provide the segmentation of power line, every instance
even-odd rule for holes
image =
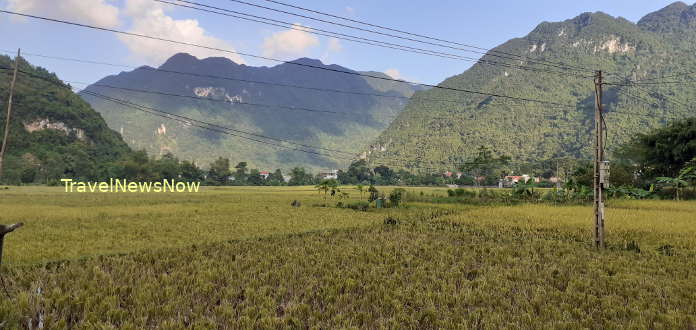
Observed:
[[[339,112],[327,110],[322,110],[291,106],[279,105],[262,104],[240,101],[235,101],[231,102],[224,100],[215,99],[186,95],[162,92],[158,91],[134,89],[134,88],[119,87],[105,84],[92,84],[80,83],[95,87],[100,87],[119,90],[167,96],[200,100],[212,102],[217,102],[229,104],[236,104],[270,108],[278,108],[296,111],[302,111],[346,115],[351,114],[346,112]]]
[[[684,76],[689,76],[695,74],[696,74],[696,71],[693,71],[689,72],[684,72],[676,74],[657,77],[632,80],[628,81],[631,83],[642,83],[647,81],[651,81],[663,79],[668,78],[674,78]]]
[[[125,100],[111,97],[99,93],[88,91],[84,91],[83,93],[116,103],[125,106],[174,120],[184,123],[186,125],[208,129],[208,126],[221,133],[230,131],[266,139],[294,145],[306,148],[318,149],[337,153],[354,155],[352,154],[356,154],[339,150],[320,147],[303,144],[284,139],[276,138],[254,133],[247,132],[194,119],[190,117],[174,114],[160,110],[156,108],[142,105]],[[294,148],[290,149],[314,154],[329,157],[348,159],[343,157],[327,154],[320,153],[309,150]],[[263,141],[235,134],[230,135],[262,143],[269,144],[267,141]],[[271,144],[279,147],[288,148],[282,145]]]
[[[303,147],[324,150],[326,151],[352,155],[356,153],[308,145],[295,142],[286,139],[282,139],[236,129],[202,121],[188,117],[159,110],[155,108],[134,103],[129,101],[108,96],[98,93],[90,91],[84,91],[81,93],[97,97],[126,106],[135,107],[147,112],[160,114],[159,115],[182,122],[187,125],[197,126],[192,124],[193,122],[210,126],[215,128],[258,137],[261,138],[287,143]],[[50,83],[62,87],[66,87],[58,82],[21,70],[17,70],[24,74]],[[330,156],[332,155],[319,154],[325,156]],[[243,138],[247,138],[242,136],[234,135]],[[259,142],[261,141],[253,140]]]
[[[607,85],[612,85],[622,87],[620,88],[627,87],[632,87],[647,93],[649,95],[652,93],[656,94],[660,96],[664,99],[665,102],[669,102],[675,105],[689,109],[690,107],[689,105],[678,101],[673,100],[669,98],[663,94],[655,90],[648,90],[647,88],[634,84],[626,83],[628,84],[607,83]]]
[[[510,59],[511,58],[479,51],[432,42],[425,41],[378,31],[362,28],[341,23],[317,18],[290,12],[283,10],[268,7],[244,1],[236,0],[228,0],[230,1],[243,4],[250,6],[294,16],[329,24],[357,30],[381,35],[410,41],[425,44],[441,47],[459,50],[480,54]],[[573,67],[565,65],[561,65],[545,61],[539,61],[539,64],[550,66],[567,70]],[[503,53],[507,55],[518,57],[517,60],[522,59],[532,62],[537,62],[518,55],[509,53]],[[488,50],[483,48],[460,44],[470,48]],[[593,71],[583,67],[581,71]],[[457,43],[448,42],[455,45]],[[153,0],[157,2],[161,0]]]
[[[629,82],[625,84],[615,83],[607,83],[607,85],[624,86],[648,86],[663,85],[680,84],[691,83],[696,82],[696,80],[692,79],[687,79],[689,80],[681,81],[673,81],[651,82],[647,82],[643,83],[638,81],[633,82]]]
[[[656,108],[660,106],[655,102],[647,99],[637,94],[632,93],[624,90],[619,90],[619,92],[634,99],[635,100],[639,101],[644,104]],[[661,114],[663,115],[653,114],[646,114],[627,111],[619,110],[621,111],[614,110],[605,114],[615,114],[613,113],[635,116],[640,116],[654,118],[658,116],[665,118],[669,118],[674,119],[678,117],[671,117],[667,115]]]
[[[523,58],[527,58],[520,55],[494,50],[466,44],[442,39],[430,36],[409,32],[380,25],[374,24],[345,17],[332,14],[311,9],[295,5],[289,4],[274,0],[263,0],[265,1],[309,12],[356,23],[377,28],[408,35],[421,38],[442,42],[475,49],[479,50]],[[566,66],[570,68],[574,68],[586,71],[595,71],[586,68],[551,62],[552,61],[538,60],[534,60],[543,63],[547,63]]]
[[[513,69],[535,72],[555,74],[563,76],[574,76],[584,78],[589,76],[530,67],[528,66],[516,65],[508,63],[485,60],[462,56],[455,54],[440,52],[398,44],[381,41],[310,27],[298,27],[292,23],[254,15],[236,11],[185,0],[174,0],[178,2],[172,2],[164,0],[152,0],[159,2],[175,6],[183,7],[191,9],[255,22],[320,35],[353,42],[414,53],[434,56],[443,58],[473,62],[486,65],[507,67]],[[185,3],[207,8],[211,8],[215,10],[211,10],[182,4],[180,3]],[[238,15],[250,16],[254,18],[243,17]],[[217,11],[216,10],[224,11],[225,13]]]
[[[355,155],[355,153],[303,144],[284,139],[267,136],[235,129],[192,118],[163,111],[153,107],[146,106],[122,99],[108,96],[103,94],[90,91],[84,91],[81,93],[99,98],[130,108],[148,113],[160,117],[177,121],[189,126],[196,127],[252,141],[286,149],[303,152],[335,159],[352,160],[356,158],[349,158],[298,148],[294,148],[237,134],[236,133],[250,135],[256,137],[294,145],[305,148],[317,149],[349,155]],[[409,160],[386,158],[387,162],[383,161],[374,163],[375,166],[384,165],[413,169],[439,170],[443,168],[452,167],[458,167],[465,164],[478,164],[474,162],[469,162],[457,164],[445,165],[438,167],[428,167],[414,164]],[[64,88],[67,87],[60,82],[49,78],[40,76],[21,70],[20,72],[24,74]]]
[[[656,94],[662,98],[666,101],[678,106],[684,107],[684,109],[688,109],[691,107],[690,106],[684,103],[674,100],[673,99],[666,96],[658,91],[653,90],[649,90],[643,87],[639,86],[632,86],[635,88],[643,91],[650,95],[651,93]]]
[[[181,115],[175,114],[160,110],[156,108],[139,104],[126,100],[105,95],[90,91],[83,91],[82,93],[118,104],[122,106],[148,113],[156,116],[180,122],[188,126],[196,127],[260,143],[290,150],[302,152],[325,157],[329,157],[329,159],[352,160],[356,158],[322,153],[310,150],[290,147],[257,139],[256,137],[294,145],[305,148],[322,150],[330,152],[348,155],[355,155],[356,153],[298,143],[287,139],[277,138],[223,126]],[[22,73],[58,86],[65,88],[66,86],[59,82],[24,71],[18,70]],[[389,163],[390,166],[405,166],[393,163]],[[243,134],[253,136],[252,138],[238,134]],[[398,162],[400,160],[393,160]]]
[[[293,88],[317,91],[347,94],[401,99],[410,100],[446,102],[457,104],[461,104],[461,102],[448,99],[422,97],[424,96],[411,97],[393,94],[384,94],[350,91],[334,89],[304,86],[291,84],[287,84],[264,81],[234,78],[226,76],[222,76],[189,72],[170,70],[145,66],[131,66],[91,60],[79,59],[75,58],[23,52],[23,56],[29,56],[81,63],[111,66],[142,70],[149,70],[159,72],[214,79],[241,82],[251,84],[259,84],[273,86]],[[67,82],[90,85],[82,82],[75,82],[69,81]],[[0,50],[1,52],[12,53],[7,50]]]
[[[514,99],[522,101],[565,106],[574,108],[574,106],[547,101],[497,94],[488,93],[470,90],[407,81],[360,73],[358,72],[335,69],[297,62],[280,60],[264,56],[256,55],[223,49],[215,47],[200,45],[188,42],[180,41],[130,32],[78,23],[62,20],[3,10],[0,10],[3,13],[53,22],[104,31],[154,40],[162,41],[189,46],[245,56],[294,65],[311,68],[346,74],[373,78],[388,81],[413,84],[445,90],[463,92],[473,94],[498,97],[509,99]]]
[[[68,83],[74,83],[88,86],[97,87],[141,93],[166,96],[186,98],[191,99],[205,101],[225,103],[230,105],[237,104],[275,108],[277,107],[282,108],[286,108],[292,110],[299,110],[315,112],[333,113],[334,114],[348,115],[351,113],[341,112],[336,112],[324,110],[319,110],[306,108],[302,108],[290,106],[276,105],[258,104],[246,102],[230,102],[223,100],[213,99],[188,95],[169,93],[157,91],[138,89],[95,83],[97,84],[91,84],[83,82],[64,81]],[[504,103],[500,105],[513,106],[519,105],[509,100],[510,103]],[[427,119],[450,119],[447,117],[430,117]],[[552,118],[557,117],[554,115],[542,116],[548,118]],[[31,75],[30,73],[20,70],[21,73]],[[8,68],[0,67],[0,69],[11,70]]]

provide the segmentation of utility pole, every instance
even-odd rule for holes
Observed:
[[[8,102],[7,113],[5,122],[4,137],[2,143],[0,147],[0,183],[2,181],[4,154],[7,147],[8,142],[8,138],[10,126],[10,119],[12,107],[12,102],[14,90],[18,69],[18,64],[21,52],[19,48],[15,59],[13,77],[11,81],[9,93]]]
[[[606,168],[606,164],[604,160],[604,132],[605,128],[603,116],[603,106],[602,102],[603,92],[603,75],[602,71],[597,71],[595,77],[595,152],[594,179],[593,183],[594,187],[594,204],[595,226],[595,244],[597,248],[604,248],[605,244],[604,239],[604,188]]]
[[[560,168],[559,161],[560,160],[556,159],[556,170],[555,174],[556,178],[556,188],[560,190],[561,188],[561,181]]]

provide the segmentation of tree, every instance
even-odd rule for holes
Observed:
[[[236,170],[235,175],[235,184],[240,185],[244,185],[247,181],[247,162],[239,162],[235,167]]]
[[[143,149],[132,154],[121,164],[122,168],[120,177],[130,180],[137,181],[148,181],[153,175],[152,166],[147,154]],[[73,159],[67,160],[66,173],[70,177],[74,177],[79,176],[79,173],[71,169],[77,165]],[[73,156],[72,154],[67,156]]]
[[[291,170],[291,178],[287,184],[291,186],[306,185],[312,184],[313,179],[311,175],[311,174],[306,173],[305,169],[300,167],[296,167]]]
[[[352,163],[349,167],[347,171],[347,177],[352,181],[348,183],[353,183],[372,182],[372,175],[368,166],[366,160],[359,160]]]
[[[362,184],[358,184],[356,187],[357,191],[358,190],[360,194],[360,198],[362,201],[363,197],[364,187]]]
[[[180,174],[180,166],[179,161],[172,153],[167,153],[159,159],[152,162],[153,172],[156,181],[160,181],[165,179],[170,180],[178,178]]]
[[[368,201],[369,202],[371,203],[379,198],[379,191],[371,184],[368,189],[368,191],[370,194]]]
[[[384,165],[381,165],[373,169],[375,173],[378,177],[377,182],[384,185],[388,185],[395,184],[396,182],[396,176],[394,171],[388,167]]]
[[[226,185],[229,181],[231,174],[229,162],[229,159],[220,157],[212,163],[211,163],[209,172],[208,173],[208,178],[207,182],[212,185]]]
[[[331,196],[334,196],[337,192],[341,191],[337,188],[339,184],[337,180],[333,179],[325,179],[327,180],[322,180],[319,184],[315,186],[319,191],[320,193],[324,191],[324,200],[326,203],[327,195],[330,191],[331,192]]]
[[[679,173],[676,177],[660,177],[656,178],[657,182],[666,186],[672,187],[675,191],[675,198],[677,201],[680,200],[680,194],[681,190],[689,185],[689,181],[696,178],[696,166],[691,166],[689,167],[684,167]]]
[[[460,169],[464,172],[468,173],[473,177],[476,184],[480,185],[485,182],[491,183],[495,183],[502,174],[504,170],[503,167],[509,165],[510,157],[506,156],[495,157],[490,149],[485,146],[479,146],[477,156],[470,161],[465,163]]]
[[[275,172],[270,174],[267,180],[269,185],[277,186],[284,185],[285,183],[282,172],[280,169],[276,169],[276,171]]]
[[[248,185],[253,185],[258,186],[265,185],[265,182],[258,169],[251,169],[248,176],[246,181]]]
[[[585,162],[578,165],[572,173],[569,178],[566,182],[566,186],[570,189],[576,190],[580,188],[581,186],[586,187],[593,187],[594,173],[593,164],[589,162]]]
[[[622,158],[635,165],[645,178],[662,177],[677,177],[680,171],[687,162],[696,157],[696,117],[674,121],[665,127],[657,129],[646,134],[640,134],[630,143],[622,147],[618,154]]]
[[[192,162],[188,161],[182,161],[180,166],[181,172],[181,178],[186,181],[191,182],[198,182],[204,180],[204,172]]]
[[[396,188],[389,194],[389,198],[391,207],[398,207],[400,204],[402,200],[403,196],[406,192],[404,189],[400,188]]]

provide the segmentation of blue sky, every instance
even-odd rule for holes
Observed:
[[[338,64],[354,69],[386,72],[398,78],[434,84],[448,77],[465,71],[471,63],[352,43],[290,30],[182,8],[170,8],[151,0],[0,0],[0,7],[11,10],[186,41],[288,60],[303,57],[319,58],[326,63]],[[600,11],[635,22],[648,13],[664,7],[675,1],[649,0],[596,0],[574,1],[544,0],[433,1],[362,0],[356,1],[282,0],[288,3],[412,32],[487,48],[492,48],[512,38],[524,36],[541,22],[566,20],[585,12]],[[146,64],[155,66],[177,51],[191,52],[199,57],[226,56],[249,65],[277,65],[273,62],[157,42],[117,36],[113,34],[29,19],[19,19],[0,14],[0,51],[21,49],[26,53],[78,58],[134,66]],[[57,73],[61,79],[91,83],[107,75],[117,73],[125,68],[74,63],[29,56],[28,60]],[[290,22],[296,24],[398,43],[405,41],[360,32],[251,7],[226,0],[191,0],[210,5]],[[262,0],[246,0],[254,3],[294,11]],[[425,45],[411,44],[416,47]]]

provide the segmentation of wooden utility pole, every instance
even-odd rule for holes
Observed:
[[[8,142],[8,138],[10,126],[10,121],[12,106],[12,102],[14,90],[18,69],[19,59],[21,54],[21,50],[19,48],[15,59],[13,77],[11,81],[8,100],[8,104],[6,118],[5,122],[4,137],[2,143],[0,147],[0,182],[2,182],[3,168],[4,154],[7,147]]]
[[[602,71],[597,71],[595,78],[595,151],[594,178],[593,182],[594,190],[595,240],[595,245],[599,248],[604,248],[605,244],[604,239],[604,191],[605,175],[607,166],[604,160],[604,135],[605,128],[603,116],[603,106],[602,102],[603,92],[603,75]]]
[[[23,223],[17,223],[9,226],[1,225],[0,226],[0,266],[2,263],[2,259],[3,247],[4,239],[5,235],[23,226]]]

